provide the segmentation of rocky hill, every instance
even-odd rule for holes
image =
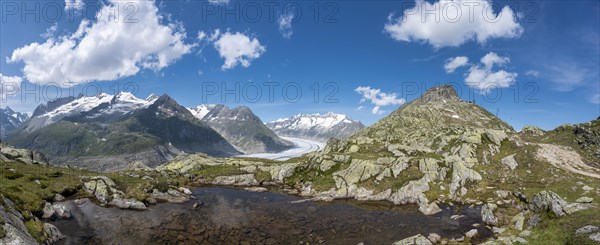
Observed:
[[[267,127],[263,123],[258,116],[253,113],[250,108],[243,106],[235,107],[233,109],[221,104],[213,104],[211,105],[202,105],[189,109],[196,117],[206,123],[218,132],[239,150],[247,154],[255,153],[278,152],[294,147],[292,143],[282,139]]]
[[[348,137],[358,131],[364,128],[364,125],[359,121],[353,120],[346,116],[346,115],[330,112],[323,115],[318,114],[301,114],[288,118],[283,118],[267,123],[267,126],[279,135],[286,136],[309,139],[325,142],[332,138],[343,139]]]
[[[365,201],[385,201],[397,204],[416,204],[421,212],[428,215],[436,214],[449,205],[476,205],[481,207],[481,217],[488,227],[475,229],[464,236],[462,241],[468,241],[480,232],[493,232],[500,243],[509,244],[514,243],[560,241],[591,242],[586,236],[576,235],[575,230],[585,225],[585,220],[598,218],[598,197],[600,193],[600,171],[596,166],[600,120],[582,124],[562,126],[547,133],[530,126],[518,133],[506,123],[476,104],[461,100],[451,86],[432,87],[418,99],[404,105],[375,124],[343,140],[330,140],[324,150],[278,163],[257,159],[213,160],[205,156],[191,155],[174,161],[160,168],[166,171],[173,171],[179,174],[197,174],[210,184],[240,185],[281,184],[287,192],[324,201],[349,198]],[[562,217],[560,222],[546,217]]]

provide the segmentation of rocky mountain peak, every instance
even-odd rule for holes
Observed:
[[[452,85],[446,84],[448,85],[435,86],[428,89],[417,101],[423,103],[439,102],[450,101],[460,101],[460,98]]]

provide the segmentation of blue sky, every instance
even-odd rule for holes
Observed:
[[[63,95],[85,91],[91,95],[99,89],[112,94],[116,89],[134,92],[138,97],[167,93],[188,108],[203,103],[223,103],[230,106],[247,105],[266,122],[300,113],[324,113],[331,111],[345,114],[371,125],[402,104],[413,99],[432,85],[450,83],[456,85],[462,98],[475,101],[518,129],[525,125],[536,125],[548,130],[564,123],[578,123],[592,120],[600,116],[600,1],[555,1],[523,2],[507,1],[462,0],[447,6],[436,1],[350,1],[328,2],[303,1],[295,2],[263,1],[156,1],[132,2],[134,6],[128,6],[129,1],[56,1],[2,2],[0,58],[3,87],[1,106],[11,106],[14,110],[31,112],[39,103],[55,97],[58,83]],[[6,84],[20,84],[21,90],[6,88]],[[473,17],[467,12],[474,3],[484,7],[475,7]],[[421,12],[436,8],[440,11],[435,14]],[[98,18],[97,10],[110,10]],[[462,14],[459,19],[452,9],[460,10]],[[34,9],[33,14],[26,14],[25,9]],[[303,91],[301,97],[296,94],[298,87]],[[107,21],[112,12],[119,15]],[[224,93],[223,89],[236,90],[235,92]],[[262,96],[256,97],[257,85]],[[37,98],[29,90],[39,94]]]

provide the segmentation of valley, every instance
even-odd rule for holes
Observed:
[[[89,168],[56,165],[39,152],[2,145],[2,184],[0,191],[4,203],[0,212],[4,226],[3,242],[47,242],[61,244],[92,243],[126,243],[143,239],[152,233],[147,243],[175,241],[196,243],[266,243],[291,242],[341,244],[366,242],[404,244],[459,243],[510,244],[531,242],[536,244],[589,243],[595,242],[594,227],[598,226],[600,183],[596,177],[600,172],[594,165],[600,158],[600,120],[574,125],[564,125],[550,132],[529,126],[517,132],[509,125],[477,105],[462,101],[451,86],[439,86],[430,89],[420,97],[402,106],[378,122],[344,139],[330,139],[326,144],[302,138],[275,136],[292,145],[290,149],[272,153],[233,154],[229,156],[216,156],[204,153],[183,153],[174,155],[166,162],[151,166],[142,162],[126,163],[123,167],[102,173]],[[168,118],[179,117],[174,111],[187,115],[184,119],[199,126],[198,117],[169,98],[162,96],[149,106],[131,114],[142,115],[149,109],[156,115],[166,114]],[[96,217],[104,222],[92,222]]]
[[[261,153],[242,155],[238,156],[240,157],[261,158],[275,160],[287,160],[291,158],[298,157],[305,154],[323,149],[326,143],[315,141],[313,140],[281,136],[281,138],[290,142],[294,144],[293,148],[283,151],[275,153]]]

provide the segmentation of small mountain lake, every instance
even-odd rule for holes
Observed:
[[[425,216],[418,211],[416,206],[395,206],[390,203],[378,202],[369,203],[346,200],[341,200],[328,203],[308,201],[300,197],[270,192],[255,193],[239,189],[216,187],[201,187],[193,190],[194,196],[198,199],[179,204],[164,203],[151,206],[145,211],[122,210],[115,208],[105,208],[88,201],[78,204],[74,201],[65,201],[66,205],[71,208],[73,219],[52,222],[67,237],[55,244],[207,244],[295,244],[314,243],[337,244],[388,244],[419,233],[423,234],[436,233],[444,237],[458,238],[471,229],[473,224],[480,224],[479,234],[486,236],[492,234],[481,224],[480,209],[476,207],[469,208],[443,207],[443,211],[433,216]],[[454,214],[460,214],[466,216],[457,220],[449,218]],[[199,199],[203,204],[195,210],[194,205]]]

